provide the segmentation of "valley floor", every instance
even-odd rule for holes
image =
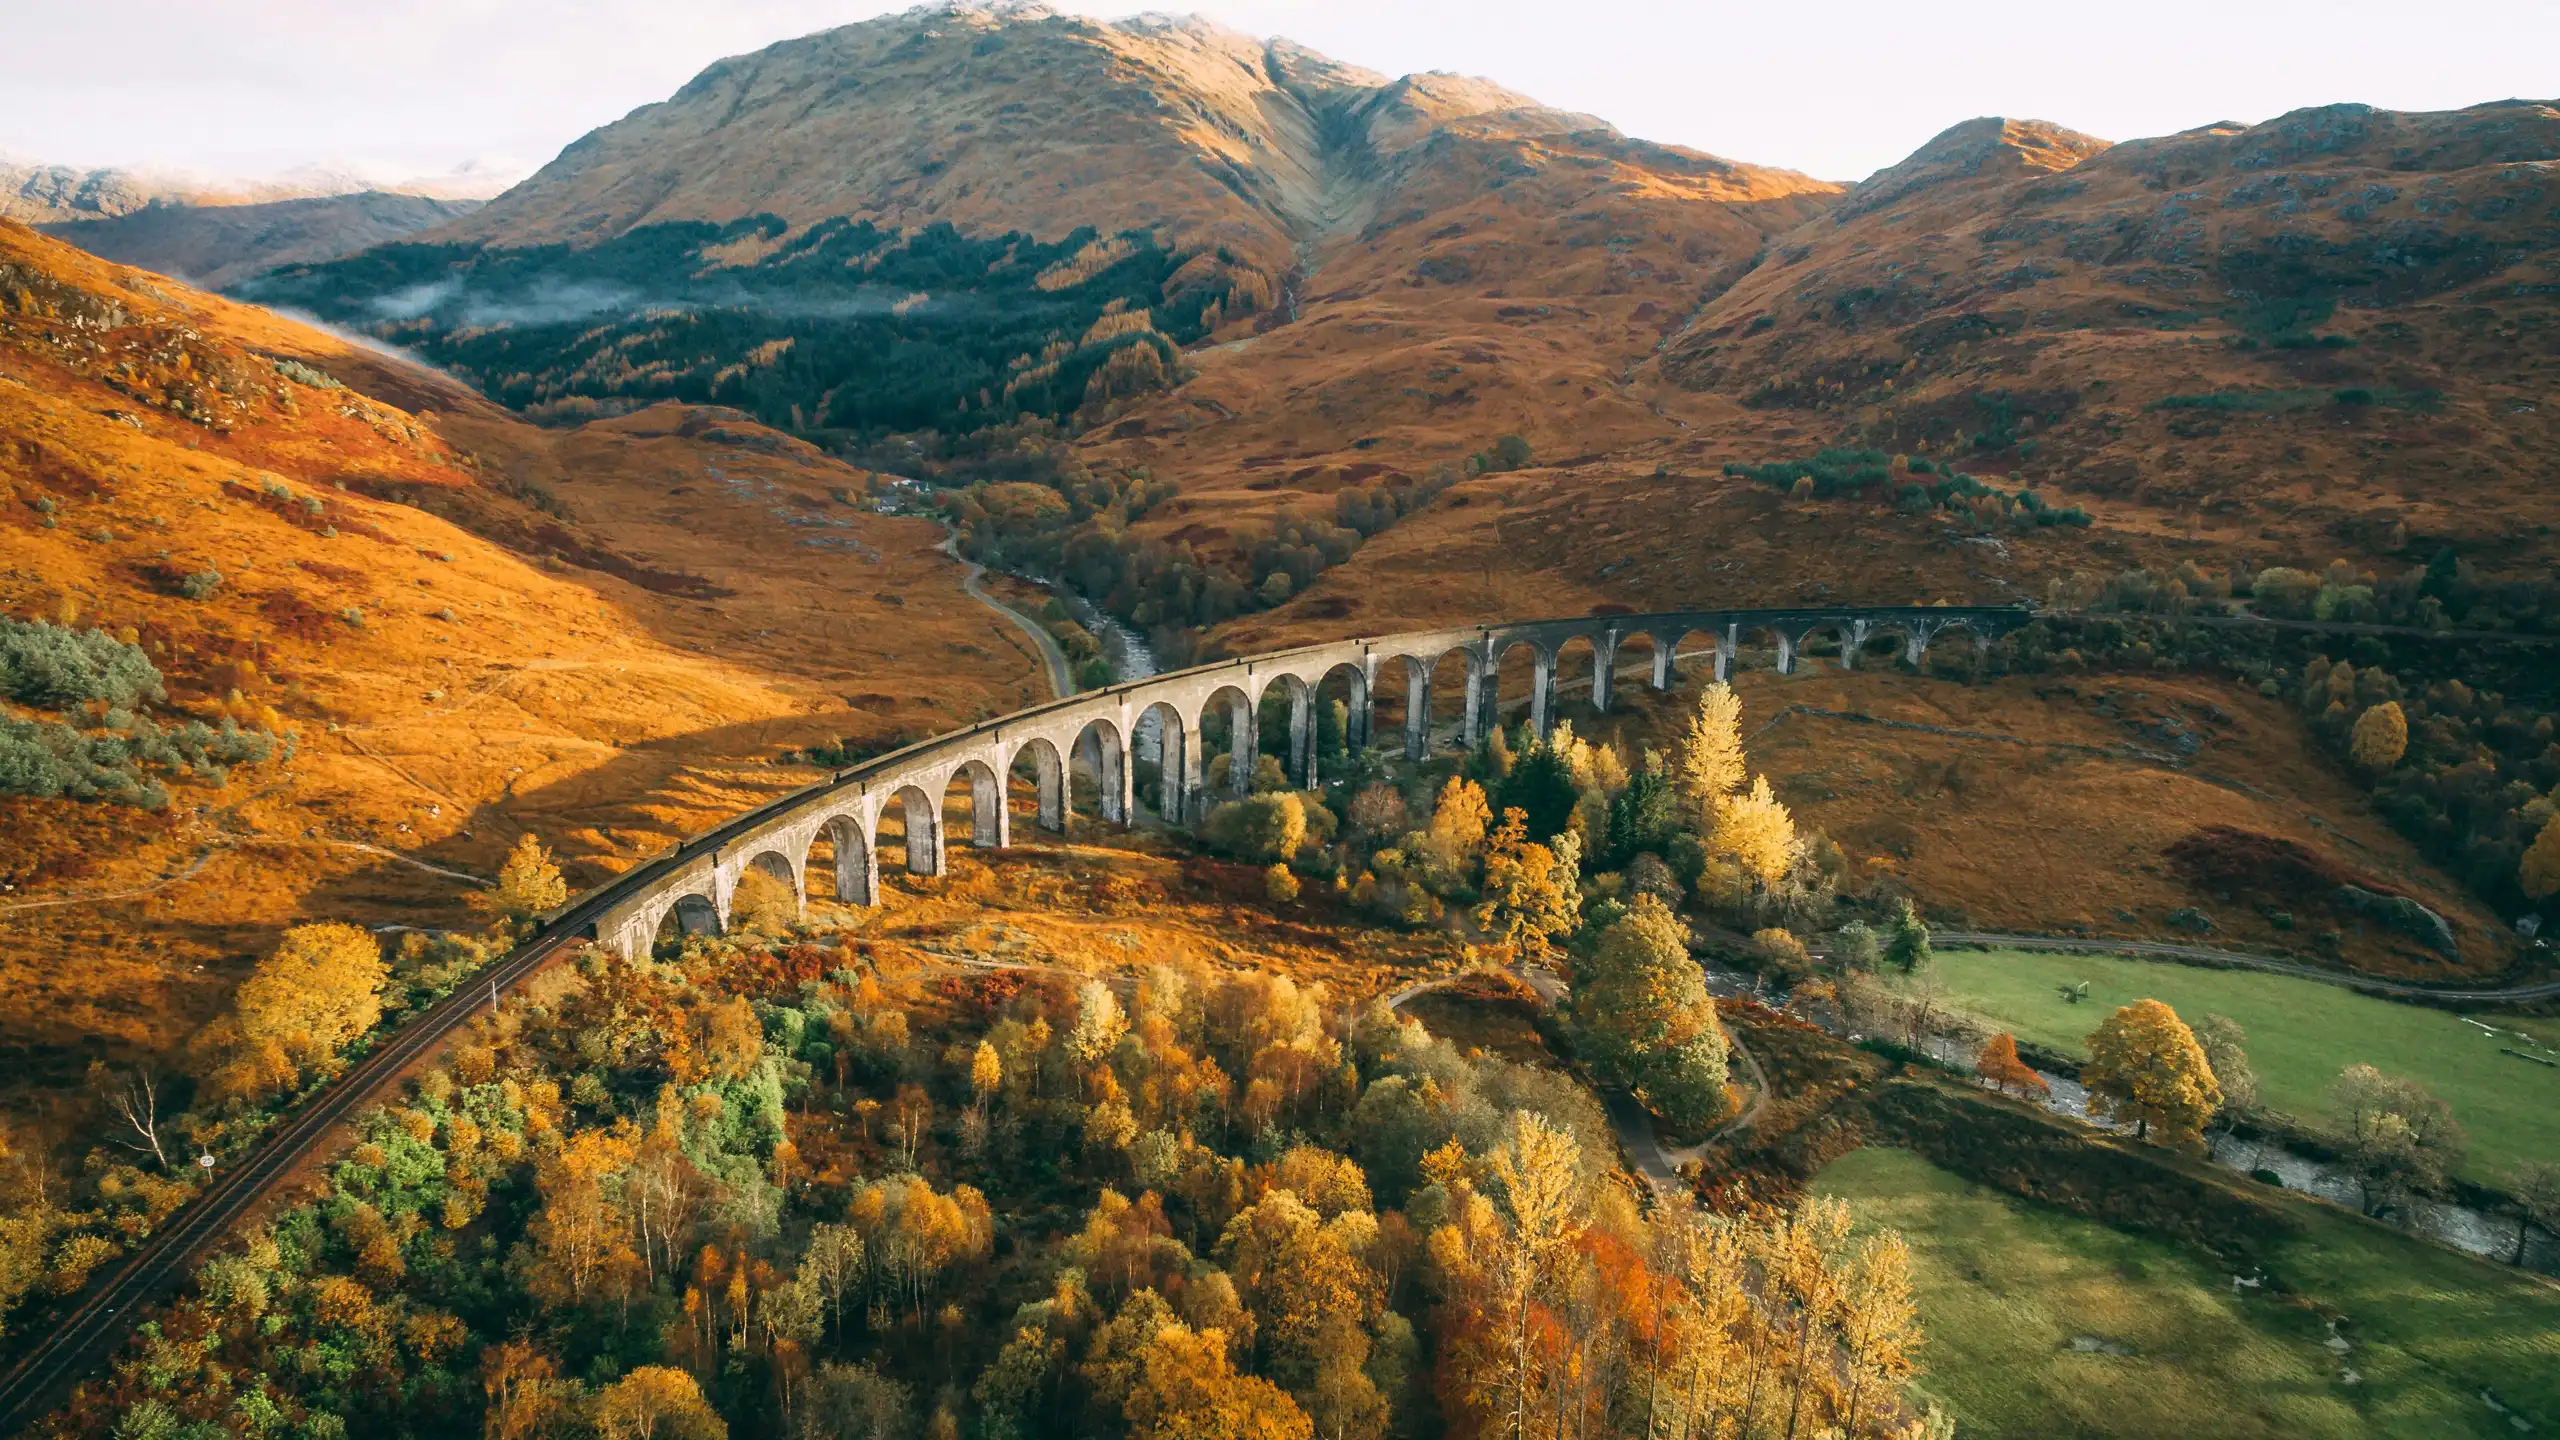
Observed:
[[[1920,1389],[1947,1406],[1964,1434],[1983,1436],[2306,1437],[2513,1435],[2560,1406],[2560,1286],[2447,1252],[2314,1204],[2287,1203],[2300,1233],[2269,1256],[2266,1275],[2237,1277],[2210,1257],[2165,1241],[2127,1233],[1965,1181],[1904,1150],[1866,1148],[1837,1160],[1817,1177],[1817,1189],[1853,1201],[1864,1223],[1897,1228],[1913,1246],[1921,1316],[1930,1339]]]

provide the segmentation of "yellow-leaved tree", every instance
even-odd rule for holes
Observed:
[[[2407,749],[2408,729],[2405,713],[2396,701],[2386,701],[2366,709],[2352,728],[2349,744],[2350,759],[2359,767],[2377,774],[2390,769],[2399,762]]]
[[[1703,691],[1679,751],[1677,783],[1695,824],[1702,830],[1712,829],[1726,800],[1742,787],[1745,777],[1745,760],[1739,725],[1742,704],[1727,684],[1717,681]]]
[[[1729,859],[1746,881],[1764,888],[1776,884],[1787,875],[1796,847],[1796,834],[1788,807],[1775,798],[1765,776],[1758,776],[1749,792],[1727,796],[1714,812],[1708,848],[1711,854]]]
[[[684,1370],[668,1366],[652,1365],[637,1367],[597,1395],[592,1423],[600,1440],[726,1440],[727,1425],[706,1400],[697,1381]]]
[[[2223,1096],[2203,1048],[2190,1029],[2166,1003],[2147,999],[2119,1008],[2087,1038],[2091,1057],[2081,1076],[2091,1093],[2091,1106],[2107,1119],[2135,1122],[2138,1136],[2173,1145],[2192,1146],[2199,1142],[2203,1128],[2222,1104]]]
[[[213,1089],[223,1096],[258,1097],[291,1087],[307,1069],[326,1064],[380,1020],[382,987],[389,971],[374,937],[353,925],[331,922],[293,927],[238,989],[232,1014],[207,1032],[212,1046],[222,1057],[212,1077]]]
[[[2521,859],[2519,873],[2521,888],[2528,898],[2536,901],[2560,894],[2560,814],[2543,824],[2537,837]]]
[[[512,929],[528,925],[533,919],[564,904],[569,896],[565,881],[547,850],[531,832],[522,835],[504,863],[493,888],[470,896],[471,906],[497,924]]]
[[[1505,809],[1503,823],[1488,842],[1481,902],[1473,916],[1490,939],[1523,961],[1543,960],[1550,954],[1555,939],[1571,934],[1580,924],[1579,837],[1569,832],[1556,837],[1555,848],[1526,840],[1526,813],[1515,807]]]

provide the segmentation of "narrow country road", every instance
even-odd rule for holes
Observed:
[[[959,536],[957,528],[947,528],[946,539],[936,548],[964,567],[963,588],[970,597],[999,615],[1033,642],[1042,660],[1055,699],[1063,699],[1077,692],[1071,666],[1063,650],[1045,628],[987,592],[979,582],[987,572],[984,566],[961,555],[957,548]]]
[[[1939,942],[2070,953],[2111,953],[2168,958],[2289,975],[2389,997],[2460,1003],[2519,1003],[2560,997],[2560,978],[2503,988],[2461,988],[2419,984],[2344,973],[2288,959],[2169,942],[2061,937],[1989,932],[1932,931],[1932,939]]]

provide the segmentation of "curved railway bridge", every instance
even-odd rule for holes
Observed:
[[[384,1038],[245,1157],[221,1170],[148,1241],[96,1277],[69,1311],[0,1382],[0,1437],[37,1422],[113,1355],[147,1306],[182,1285],[194,1260],[408,1068],[562,951],[586,940],[643,954],[670,916],[690,933],[725,928],[735,887],[750,866],[788,882],[804,908],[817,841],[831,840],[837,896],[854,904],[876,904],[880,822],[896,805],[910,872],[942,873],[944,795],[955,779],[968,778],[971,843],[1000,848],[1011,840],[1004,785],[1018,763],[1030,767],[1043,826],[1064,827],[1071,765],[1081,762],[1098,782],[1104,819],[1126,825],[1135,815],[1135,738],[1142,726],[1158,734],[1165,821],[1194,824],[1211,806],[1201,739],[1207,717],[1227,715],[1233,787],[1241,794],[1256,766],[1260,707],[1276,691],[1291,706],[1287,770],[1303,786],[1317,782],[1315,705],[1321,688],[1338,680],[1348,689],[1348,742],[1366,747],[1379,686],[1404,687],[1407,756],[1421,759],[1432,733],[1431,679],[1455,656],[1465,667],[1460,736],[1470,747],[1482,738],[1506,664],[1530,666],[1530,722],[1544,735],[1557,705],[1560,662],[1569,651],[1589,650],[1591,703],[1607,710],[1616,671],[1633,645],[1650,649],[1652,687],[1670,688],[1679,644],[1695,635],[1713,638],[1715,675],[1725,676],[1745,642],[1774,649],[1778,670],[1791,671],[1814,636],[1833,636],[1841,665],[1854,666],[1869,641],[1895,636],[1902,658],[1917,664],[1937,637],[1960,629],[1982,648],[2031,621],[2030,610],[2004,607],[1823,607],[1614,615],[1442,630],[1324,644],[1215,663],[1114,686],[1000,717],[881,756],[739,816],[579,896],[516,950]]]
[[[894,811],[911,873],[936,876],[945,868],[945,792],[965,782],[971,845],[998,849],[1012,843],[1005,788],[1019,766],[1037,787],[1039,824],[1058,831],[1067,817],[1070,768],[1080,764],[1096,781],[1104,821],[1128,825],[1136,815],[1135,742],[1144,726],[1161,754],[1160,818],[1169,825],[1196,824],[1211,806],[1204,722],[1224,715],[1230,743],[1229,789],[1244,794],[1259,758],[1258,714],[1275,693],[1290,706],[1285,770],[1302,787],[1317,783],[1315,706],[1325,686],[1347,694],[1346,742],[1365,748],[1381,684],[1406,695],[1404,748],[1409,759],[1422,759],[1432,732],[1431,678],[1454,656],[1464,664],[1462,738],[1469,747],[1481,740],[1502,671],[1525,661],[1530,673],[1529,721],[1542,736],[1557,705],[1560,662],[1570,648],[1590,651],[1590,703],[1606,712],[1622,652],[1632,644],[1650,649],[1652,687],[1669,688],[1681,640],[1702,634],[1713,638],[1715,675],[1723,679],[1745,641],[1768,643],[1781,673],[1792,670],[1814,636],[1833,635],[1841,664],[1853,666],[1868,642],[1891,636],[1915,665],[1938,636],[1959,628],[1984,647],[2033,617],[2013,608],[1864,608],[1686,612],[1554,620],[1343,641],[1204,665],[1071,697],[928,740],[858,766],[723,827],[716,845],[693,845],[647,878],[627,877],[610,909],[594,922],[593,939],[631,956],[645,953],[671,915],[688,934],[725,929],[735,888],[750,868],[788,884],[805,909],[817,846],[828,841],[836,897],[857,905],[877,904],[880,836]]]

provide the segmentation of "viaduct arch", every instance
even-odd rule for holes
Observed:
[[[1315,706],[1329,676],[1347,670],[1351,743],[1367,743],[1380,677],[1400,670],[1407,697],[1405,754],[1422,759],[1431,733],[1431,677],[1451,654],[1465,659],[1463,741],[1478,744],[1493,716],[1503,657],[1525,648],[1533,671],[1529,721],[1544,735],[1557,708],[1558,656],[1569,643],[1588,644],[1593,660],[1589,699],[1608,710],[1620,645],[1638,635],[1651,647],[1653,689],[1676,684],[1675,655],[1685,638],[1710,639],[1716,678],[1727,676],[1746,633],[1773,637],[1779,671],[1792,671],[1815,633],[1837,635],[1840,664],[1853,667],[1869,641],[1897,636],[1903,659],[1919,664],[1935,639],[1961,629],[1981,648],[2030,622],[2032,611],[2006,607],[1819,607],[1598,616],[1451,629],[1342,641],[1193,667],[1034,707],[908,746],[743,815],[602,886],[592,938],[629,956],[644,954],[671,913],[688,934],[728,928],[736,886],[750,867],[786,883],[805,910],[812,853],[822,836],[831,843],[836,894],[848,904],[877,905],[881,824],[895,806],[912,874],[940,875],[945,865],[943,798],[956,780],[965,780],[971,818],[965,843],[991,849],[1012,843],[1004,786],[1019,761],[1030,761],[1042,827],[1061,830],[1072,808],[1071,775],[1080,759],[1099,783],[1104,820],[1126,826],[1136,819],[1133,741],[1141,718],[1155,710],[1165,738],[1160,812],[1166,823],[1198,823],[1210,808],[1201,722],[1221,713],[1230,736],[1228,783],[1241,793],[1258,757],[1257,715],[1267,694],[1282,697],[1291,709],[1285,769],[1301,785],[1318,780]]]

